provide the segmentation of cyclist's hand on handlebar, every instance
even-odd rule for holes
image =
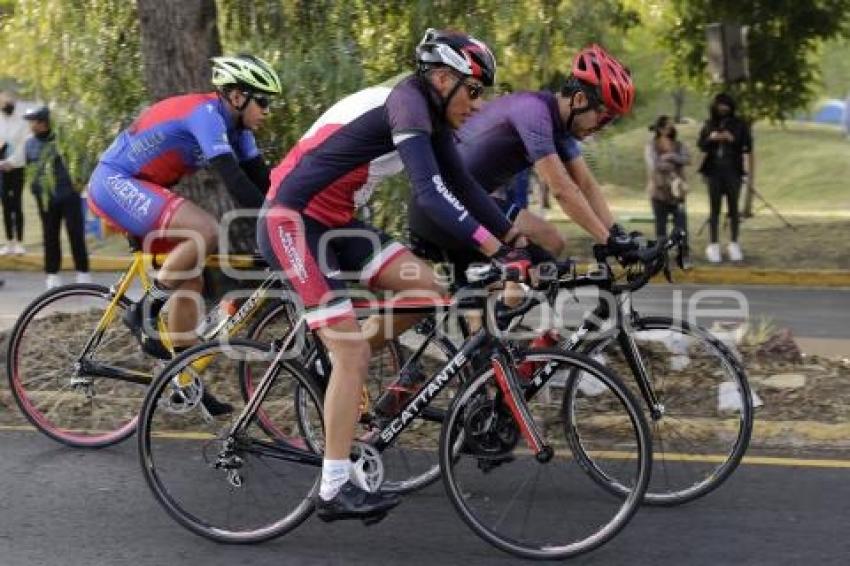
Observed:
[[[525,277],[531,264],[530,256],[526,250],[518,248],[513,248],[504,245],[490,258],[493,264],[501,269],[504,274],[511,270],[518,270],[520,279]]]
[[[638,241],[631,235],[612,231],[604,245],[598,245],[594,246],[594,253],[598,261],[602,261],[607,257],[616,257],[621,264],[626,265],[634,262],[637,258],[636,254],[639,248]]]

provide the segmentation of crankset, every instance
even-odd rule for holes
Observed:
[[[463,423],[464,433],[464,445],[461,452],[478,457],[478,467],[486,472],[504,463],[514,460],[512,453],[520,438],[519,430],[512,416],[506,407],[501,403],[483,396],[472,399],[466,410]]]

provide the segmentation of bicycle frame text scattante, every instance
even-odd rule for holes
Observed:
[[[494,339],[489,329],[485,325],[464,343],[460,350],[437,371],[387,424],[378,433],[373,445],[379,451],[385,451],[411,422],[425,412],[428,406],[452,380],[471,359],[474,353],[486,348],[492,348],[491,361],[496,382],[522,434],[535,456],[542,461],[548,460],[553,455],[553,450],[542,441],[542,437],[526,405],[521,399],[530,399],[543,387],[555,371],[540,369],[529,387],[522,390],[508,360],[510,355],[501,341]],[[276,350],[274,359],[260,380],[252,396],[235,421],[230,431],[230,438],[239,438],[240,434],[248,425],[279,374],[283,357],[287,354],[292,342],[306,323],[302,317],[285,337],[273,346]],[[354,301],[355,308],[365,307],[375,314],[397,313],[402,314],[435,314],[447,307],[455,309],[480,309],[484,306],[480,301],[463,305],[449,300],[442,303],[431,301],[406,301],[373,302],[366,305]],[[262,443],[264,452],[267,456],[321,465],[321,456],[311,451],[292,446],[274,445]],[[438,328],[439,324],[432,327],[430,336],[425,339],[411,359],[416,359]],[[453,314],[444,313],[444,320]]]

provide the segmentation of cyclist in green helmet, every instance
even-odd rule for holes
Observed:
[[[170,302],[167,327],[177,351],[195,344],[199,312],[192,292],[201,293],[203,283],[198,266],[205,256],[215,251],[219,238],[218,220],[195,204],[172,192],[171,188],[182,178],[203,167],[215,170],[239,207],[259,210],[269,184],[269,170],[256,145],[254,134],[269,114],[271,97],[282,94],[280,78],[268,63],[250,54],[212,58],[212,83],[216,88],[215,92],[186,94],[165,99],[144,110],[131,126],[122,132],[101,157],[89,183],[89,203],[94,212],[119,228],[143,240],[147,251],[169,253],[155,279],[153,289],[128,311],[125,320],[149,353],[163,357],[170,355],[156,338],[156,316],[172,295],[180,291]]]

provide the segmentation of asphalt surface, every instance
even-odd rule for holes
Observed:
[[[0,431],[0,566],[242,565],[317,564],[513,564],[522,562],[493,548],[473,534],[457,516],[439,483],[409,498],[382,524],[367,528],[358,523],[326,525],[312,518],[288,536],[259,546],[235,547],[218,545],[195,536],[176,524],[153,499],[140,473],[133,439],[120,446],[95,452],[62,448],[36,432]],[[809,467],[792,460],[781,466],[743,465],[720,490],[697,502],[673,509],[643,509],[619,536],[604,547],[570,563],[609,565],[846,564],[850,555],[850,504],[850,460],[834,460],[834,467]],[[742,289],[751,320],[769,316],[777,325],[790,327],[797,337],[830,338],[840,345],[850,343],[850,290],[748,287]],[[701,293],[699,308],[725,309],[734,306],[734,296],[712,296],[704,286],[654,286],[634,296],[640,312],[669,314],[677,304],[688,305],[695,293]],[[0,273],[7,283],[0,290],[0,329],[9,327],[30,300],[43,291],[43,277],[40,273]],[[698,319],[703,324],[740,318],[726,312]],[[107,285],[116,281],[116,274],[98,273],[94,279]]]
[[[141,476],[133,440],[112,449],[84,451],[60,447],[35,432],[0,432],[0,476],[4,484],[0,494],[0,565],[7,566],[239,565],[334,564],[356,565],[391,564],[462,564],[466,566],[523,563],[478,539],[455,514],[440,483],[410,497],[381,524],[366,528],[358,522],[325,525],[313,517],[289,535],[261,545],[233,547],[211,543],[188,532],[171,520],[152,497]],[[725,485],[704,499],[682,507],[666,509],[642,509],[622,533],[606,546],[569,563],[604,565],[753,565],[846,564],[850,551],[847,525],[850,520],[850,461],[844,461],[845,468],[743,465]]]
[[[685,317],[695,313],[698,323],[709,326],[716,320],[728,321],[743,320],[737,311],[743,308],[752,322],[768,317],[778,326],[790,328],[795,336],[815,338],[842,339],[850,340],[850,289],[749,286],[742,286],[735,289],[701,285],[653,285],[634,294],[635,305],[641,312],[670,315],[677,306]],[[44,291],[44,275],[36,272],[0,272],[0,279],[5,279],[5,285],[0,288],[0,329],[8,328],[31,300]],[[119,273],[92,273],[94,281],[108,286],[116,282]],[[74,275],[65,273],[65,281],[70,282]]]

